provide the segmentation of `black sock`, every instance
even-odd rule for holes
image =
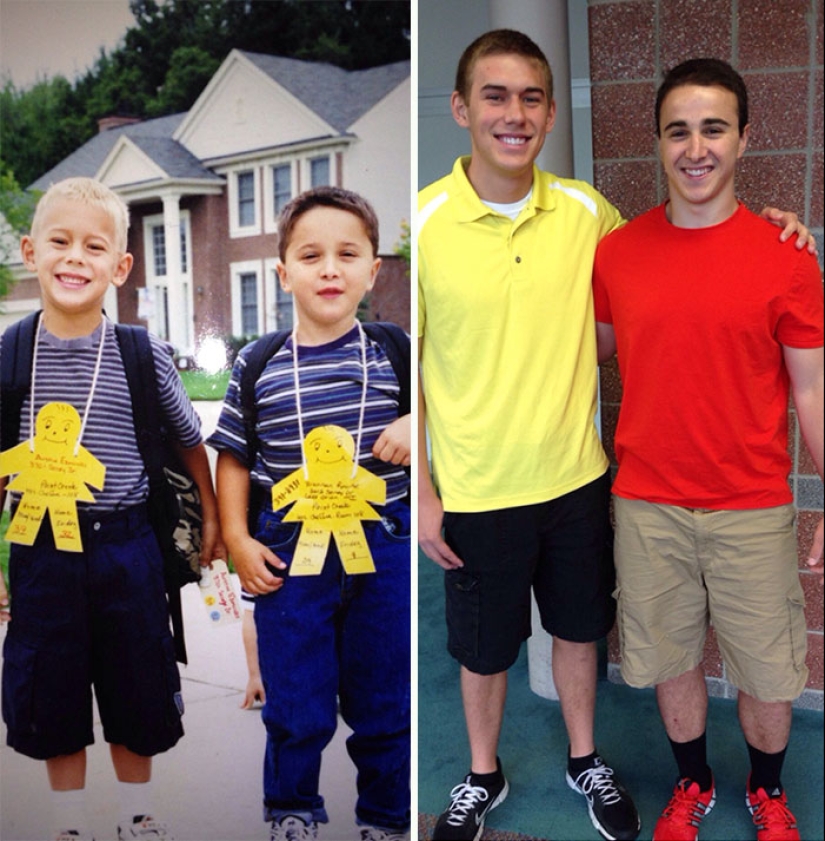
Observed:
[[[596,751],[586,756],[573,758],[570,755],[570,751],[568,747],[568,771],[570,775],[574,780],[583,772],[593,767],[595,758],[598,755]]]
[[[686,777],[699,784],[700,790],[704,792],[709,791],[712,786],[712,773],[707,763],[706,744],[706,732],[699,737],[687,742],[676,742],[670,739],[671,748],[677,763],[680,778]]]
[[[473,780],[473,784],[486,787],[499,781],[502,773],[500,760],[497,757],[497,769],[495,772],[491,772],[484,774],[479,774],[472,771],[470,772]]]
[[[761,751],[746,742],[750,757],[751,767],[750,790],[754,794],[759,788],[763,788],[771,796],[779,796],[783,790],[780,778],[787,747],[778,753],[769,754]]]

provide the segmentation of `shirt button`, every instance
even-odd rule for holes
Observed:
[[[95,522],[93,525],[94,532],[95,531],[99,531],[101,527],[101,523],[99,522]]]
[[[517,255],[515,259],[516,263],[520,263],[521,261],[521,257]]]

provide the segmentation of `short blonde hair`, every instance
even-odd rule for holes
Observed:
[[[31,225],[31,235],[35,236],[46,208],[57,199],[68,199],[100,208],[109,215],[114,225],[115,239],[115,247],[121,253],[126,253],[129,222],[129,210],[124,201],[106,185],[92,178],[80,177],[71,177],[51,185],[38,202]]]

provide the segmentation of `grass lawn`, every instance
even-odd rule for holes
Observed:
[[[222,371],[216,374],[210,374],[204,371],[191,370],[180,372],[181,378],[190,400],[223,400],[229,380],[230,374],[229,370]]]

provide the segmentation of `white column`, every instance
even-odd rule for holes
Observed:
[[[184,298],[182,271],[181,244],[180,196],[176,194],[162,195],[164,222],[169,333],[169,340],[180,353],[188,353],[188,331],[184,314],[189,311]]]

